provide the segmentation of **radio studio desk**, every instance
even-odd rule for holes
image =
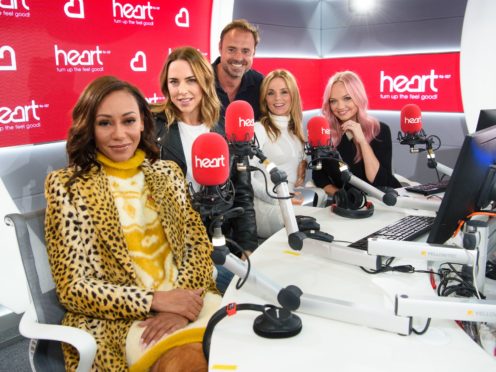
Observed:
[[[281,339],[267,339],[256,335],[253,330],[253,320],[262,313],[251,311],[239,311],[236,315],[226,317],[218,323],[213,332],[210,349],[209,371],[370,371],[413,371],[417,372],[432,371],[478,371],[496,372],[496,358],[492,357],[472,340],[455,322],[450,320],[433,319],[426,334],[404,336],[349,323],[298,313],[303,325],[301,333],[291,338]],[[394,314],[394,299],[397,294],[437,296],[431,286],[428,274],[391,272],[372,275],[364,272],[358,267],[295,251],[288,246],[286,231],[282,229],[264,242],[250,258],[252,267],[283,287],[291,284],[296,285],[304,292],[364,304]],[[385,206],[375,201],[375,211],[372,217],[365,219],[348,219],[333,214],[329,208],[314,208],[302,207],[295,213],[315,216],[321,226],[321,230],[333,235],[335,240],[355,241],[408,214],[432,214],[431,212],[408,210]],[[248,284],[239,290],[235,289],[236,275],[222,301],[223,307],[231,302],[265,304],[266,300],[258,296]],[[414,319],[413,328],[423,330],[426,319]],[[426,269],[426,263],[414,264],[416,269]],[[394,265],[407,262],[400,260],[395,260]]]

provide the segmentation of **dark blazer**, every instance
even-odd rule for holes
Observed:
[[[251,177],[249,172],[238,172],[231,154],[230,165],[230,177],[235,189],[235,194],[233,208],[238,207],[242,207],[244,211],[243,215],[227,220],[223,225],[223,231],[225,236],[233,240],[245,250],[254,251],[258,246],[257,232],[254,207],[253,202],[254,194],[251,182]],[[160,158],[164,160],[171,160],[177,163],[180,167],[186,176],[187,166],[177,121],[168,126],[166,118],[163,113],[155,114],[156,135],[156,139],[160,149]],[[217,125],[211,130],[220,134],[225,137],[225,132],[222,125]],[[208,230],[208,226],[210,221],[204,220]],[[238,253],[234,249],[233,253]]]

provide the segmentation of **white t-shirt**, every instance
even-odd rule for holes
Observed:
[[[192,183],[195,191],[198,191],[200,187],[195,181],[192,174],[192,158],[191,153],[194,140],[202,134],[210,132],[210,130],[205,124],[193,125],[187,124],[181,121],[178,121],[179,132],[186,161],[187,168],[186,179],[187,181]]]

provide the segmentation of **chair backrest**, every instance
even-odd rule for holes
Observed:
[[[55,285],[52,277],[47,254],[44,235],[44,228],[45,208],[35,211],[23,214],[10,214],[5,217],[6,221],[11,221],[14,225],[21,257],[38,320],[40,323],[55,324],[60,324],[62,318],[65,313],[65,309],[61,306],[55,292]]]
[[[47,254],[44,236],[44,230],[45,208],[36,211],[23,214],[9,214],[4,217],[7,224],[14,226],[21,257],[37,317],[39,323],[50,324],[60,324],[66,311],[59,302],[55,290],[55,284],[52,276]],[[63,356],[60,342],[39,340],[32,356],[32,361],[37,371],[64,371],[64,365]]]

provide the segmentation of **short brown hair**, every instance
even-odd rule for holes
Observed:
[[[259,31],[258,33],[258,28],[247,21],[248,20],[242,19],[237,19],[232,21],[232,22],[225,26],[221,33],[220,38],[221,45],[226,32],[227,33],[233,29],[237,29],[244,30],[244,31],[252,33],[254,40],[255,44],[255,48],[256,48],[260,40]]]

